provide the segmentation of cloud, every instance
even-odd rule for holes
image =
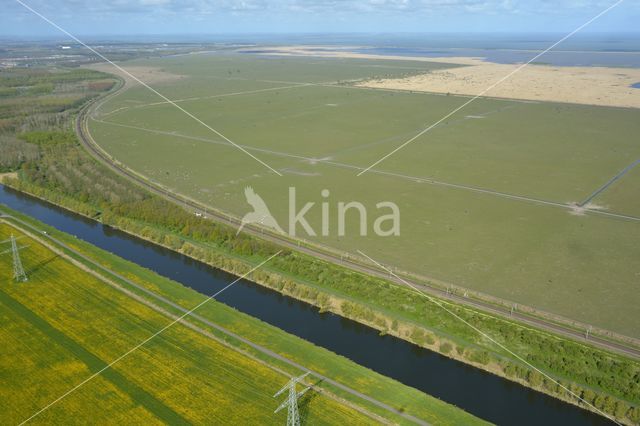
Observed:
[[[187,13],[193,14],[202,13],[206,14],[235,12],[260,13],[282,13],[286,12],[307,13],[334,13],[355,12],[381,14],[390,12],[397,13],[430,13],[446,11],[457,12],[471,11],[496,12],[510,12],[519,10],[559,12],[570,10],[601,9],[612,3],[610,1],[592,0],[540,0],[536,1],[526,0],[105,0],[101,1],[87,0],[26,0],[34,9],[62,13],[74,13],[78,14],[97,13],[119,14],[138,13],[164,14]],[[9,4],[12,0],[4,0]]]
[[[108,33],[136,33],[140,31],[162,32],[223,31],[359,31],[455,31],[459,29],[486,31],[563,31],[580,23],[612,4],[616,0],[23,0],[47,17],[88,33],[96,30],[91,23],[101,23],[100,31]],[[35,18],[14,0],[2,0],[0,17],[0,32],[5,28],[15,28],[23,33],[30,31],[26,22]],[[640,12],[640,2],[626,2],[617,8],[625,15],[618,20],[624,23],[623,29],[612,24],[612,30],[638,30],[633,21]]]

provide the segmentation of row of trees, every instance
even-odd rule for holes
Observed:
[[[66,83],[74,83],[111,78],[108,74],[81,68],[61,70],[59,69],[55,70],[50,68],[43,67],[41,68],[12,68],[0,69],[0,87],[6,88],[27,87],[34,87],[49,84],[55,86]]]
[[[104,73],[83,69],[65,70],[33,67],[35,68],[8,68],[0,69],[0,134],[13,135],[34,130],[67,129],[70,122],[69,117],[73,117],[78,108],[100,93],[110,89],[114,85],[114,80]]]
[[[0,173],[16,170],[26,162],[35,162],[39,157],[39,150],[37,146],[30,144],[11,135],[0,134],[0,153],[3,153],[0,157]]]

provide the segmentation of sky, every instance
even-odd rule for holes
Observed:
[[[365,33],[480,32],[570,32],[617,1],[614,0],[181,0],[21,0],[74,35],[195,34],[315,33],[340,33],[361,32]],[[54,36],[60,33],[14,0],[0,0],[0,36]],[[640,32],[640,0],[626,0],[583,31],[587,32]]]

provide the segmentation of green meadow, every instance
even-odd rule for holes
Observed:
[[[240,218],[251,209],[244,197],[244,187],[251,186],[260,194],[281,226],[287,228],[289,186],[296,188],[298,209],[307,202],[316,202],[305,217],[319,234],[322,201],[329,203],[330,234],[326,236],[309,237],[299,226],[298,237],[351,253],[362,251],[388,265],[632,336],[640,337],[640,295],[635,289],[639,282],[640,229],[638,221],[570,209],[570,203],[579,203],[640,156],[637,138],[640,127],[637,110],[509,100],[479,99],[360,177],[357,173],[466,101],[466,97],[357,88],[352,82],[369,78],[400,76],[441,68],[447,65],[405,61],[267,57],[233,54],[166,58],[125,63],[157,68],[181,76],[152,86],[283,174],[282,178],[142,87],[136,85],[110,98],[92,113],[89,124],[92,137],[115,158],[153,181]],[[593,200],[605,212],[640,217],[637,193],[638,171],[637,167]],[[401,210],[401,236],[380,238],[371,232],[374,219],[381,214],[374,205],[382,201],[394,201]],[[337,202],[359,201],[367,207],[368,237],[359,236],[359,218],[352,212],[347,217],[346,236],[337,235]],[[324,188],[331,193],[326,199],[319,195]]]
[[[624,176],[615,182],[605,191],[594,198],[593,202],[603,207],[618,210],[634,216],[640,216],[640,167],[636,166],[625,174]]]

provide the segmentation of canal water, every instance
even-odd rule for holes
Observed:
[[[607,419],[522,386],[388,335],[380,336],[376,330],[330,313],[321,313],[314,307],[246,280],[241,280],[217,298],[220,302],[348,358],[361,365],[461,408],[485,420],[502,425],[601,425],[610,424]],[[234,276],[164,248],[103,225],[40,200],[12,190],[0,185],[0,202],[34,218],[165,276],[206,295],[211,295],[235,279]]]

